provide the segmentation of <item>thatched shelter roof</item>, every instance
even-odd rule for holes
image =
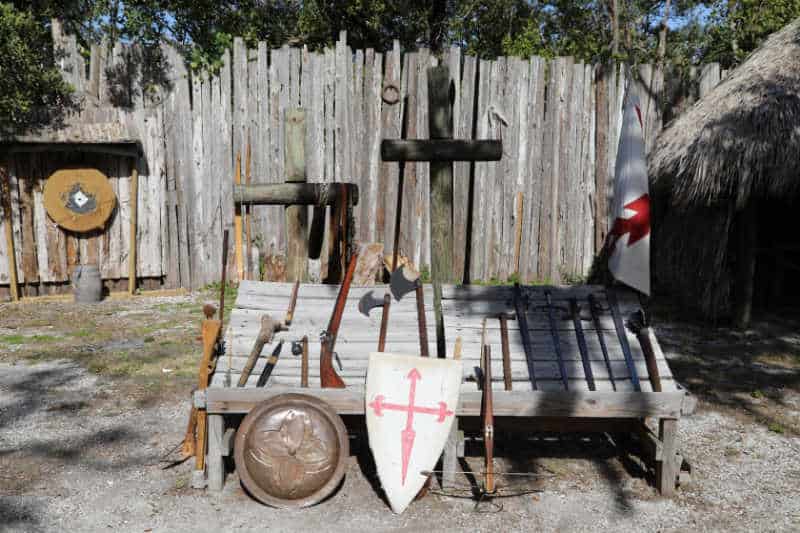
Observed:
[[[771,36],[737,68],[729,73],[722,82],[687,111],[668,125],[658,138],[649,158],[649,174],[656,189],[668,193],[670,204],[680,206],[711,205],[734,200],[740,208],[753,196],[786,198],[800,194],[800,18]]]

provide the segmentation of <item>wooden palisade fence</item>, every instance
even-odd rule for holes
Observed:
[[[521,281],[570,281],[586,275],[606,235],[626,70],[579,63],[564,57],[554,59],[505,57],[490,61],[464,55],[456,46],[437,59],[427,48],[402,54],[397,42],[389,52],[349,49],[344,33],[334,47],[319,53],[287,46],[270,50],[264,42],[249,50],[238,37],[217,74],[188,73],[177,50],[165,45],[165,81],[145,87],[140,81],[136,49],[126,45],[93,46],[88,70],[71,36],[56,36],[65,76],[82,93],[108,106],[106,120],[123,120],[138,132],[144,154],[139,160],[137,274],[154,285],[199,287],[220,279],[222,227],[232,227],[234,166],[238,153],[244,162],[248,142],[252,148],[252,183],[285,182],[285,110],[301,106],[305,111],[307,181],[358,183],[360,201],[356,209],[356,238],[361,242],[384,242],[386,254],[391,254],[399,180],[397,163],[381,163],[379,152],[381,138],[428,138],[427,68],[443,60],[449,65],[454,87],[454,138],[503,139],[503,159],[497,163],[456,163],[454,171],[454,279],[469,281],[506,279],[518,272]],[[113,156],[75,156],[41,153],[7,158],[19,280],[31,293],[65,284],[75,264],[99,262],[104,280],[126,279],[130,231],[130,163]],[[78,163],[96,165],[111,178],[120,206],[105,231],[87,236],[66,235],[47,218],[41,203],[42,182],[59,166]],[[430,265],[429,164],[405,163],[400,252],[418,265]],[[252,233],[264,279],[284,280],[286,243],[283,207],[252,206]],[[662,126],[663,75],[649,65],[641,65],[634,87],[639,92],[648,147]],[[707,90],[720,80],[720,67],[711,64],[702,70],[700,88]],[[0,240],[0,287],[9,283],[6,242]],[[328,258],[308,262],[312,279],[325,279]],[[393,98],[388,85],[399,88],[399,99]],[[127,82],[119,80],[118,72],[128,73]]]

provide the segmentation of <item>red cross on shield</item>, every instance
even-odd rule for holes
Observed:
[[[424,484],[427,477],[420,472],[433,470],[441,454],[455,418],[462,376],[462,365],[460,360],[427,358],[372,352],[369,359],[366,390],[366,420],[370,445],[382,485],[393,511],[401,514]]]

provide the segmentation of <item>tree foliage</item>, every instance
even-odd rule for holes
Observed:
[[[72,87],[65,82],[55,65],[49,32],[28,12],[16,10],[12,4],[0,3],[0,135],[4,136],[23,133],[39,125],[45,124],[72,104]]]
[[[285,44],[306,45],[313,50],[332,45],[344,29],[353,48],[389,49],[396,38],[406,50],[421,46],[462,46],[467,52],[485,58],[507,55],[552,57],[567,54],[580,61],[603,62],[613,58],[613,20],[618,20],[617,60],[632,62],[664,61],[681,69],[707,61],[719,61],[728,69],[742,61],[766,36],[800,15],[800,0],[449,0],[400,2],[385,0],[15,0],[3,3],[3,69],[16,74],[3,80],[2,110],[4,123],[23,123],[30,109],[40,104],[65,100],[65,88],[58,84],[47,39],[49,20],[58,15],[68,32],[76,34],[83,52],[87,54],[91,43],[136,42],[149,62],[156,64],[161,41],[166,40],[183,49],[193,69],[216,69],[223,51],[231,46],[234,36],[242,36],[251,48],[261,41],[274,48]],[[666,22],[669,32],[661,31]]]

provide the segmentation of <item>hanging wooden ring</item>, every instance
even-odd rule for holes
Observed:
[[[393,105],[399,102],[400,96],[400,90],[396,85],[391,83],[387,83],[384,87],[382,93],[382,98],[384,102],[388,105]]]
[[[57,170],[46,181],[43,193],[43,201],[46,212],[55,223],[66,230],[82,233],[104,228],[116,206],[117,198],[107,177],[96,168],[71,168]]]

